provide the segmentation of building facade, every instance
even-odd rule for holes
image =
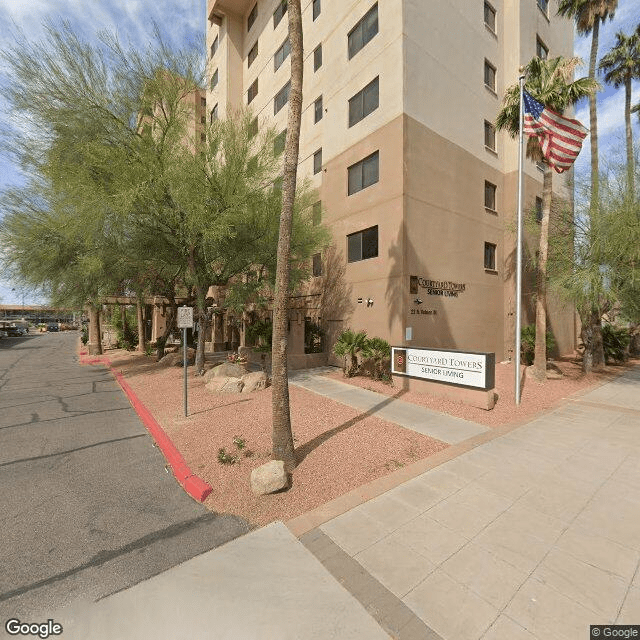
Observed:
[[[332,233],[333,245],[316,263],[306,306],[292,312],[293,324],[309,317],[323,325],[330,345],[342,328],[363,329],[394,344],[494,352],[499,361],[513,355],[515,314],[515,220],[517,177],[517,143],[492,128],[506,87],[517,82],[519,68],[535,56],[573,55],[573,27],[570,21],[556,17],[556,0],[448,0],[440,3],[421,0],[311,0],[303,2],[304,76],[299,175],[308,177],[318,192],[317,212]],[[209,0],[207,11],[208,82],[206,100],[208,117],[220,117],[239,107],[251,107],[260,125],[286,129],[289,64],[286,0]],[[574,312],[550,301],[549,324],[561,352],[569,352],[576,346]],[[528,159],[525,163],[525,208],[533,208],[542,194],[542,171]],[[534,322],[534,306],[531,289],[525,289],[523,322]],[[571,200],[565,180],[556,176],[554,189],[558,197]],[[528,239],[535,252],[536,238]]]

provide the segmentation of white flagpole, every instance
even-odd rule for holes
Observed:
[[[519,80],[520,95],[519,108],[518,176],[517,235],[517,242],[516,253],[517,257],[516,266],[515,324],[515,404],[519,406],[521,401],[520,372],[521,332],[521,300],[522,278],[522,211],[523,189],[524,142],[523,125],[523,97],[525,74],[521,66]]]

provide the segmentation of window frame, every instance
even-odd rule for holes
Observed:
[[[321,0],[312,0],[312,21],[315,21],[319,16],[321,12]]]
[[[288,9],[288,4],[287,0],[282,0],[275,10],[273,14],[273,25],[274,31],[287,13]]]
[[[380,179],[379,154],[379,150],[377,150],[353,164],[347,168],[347,195],[350,196],[360,192],[378,183]],[[365,170],[375,159],[375,179],[365,184]],[[352,189],[352,175],[358,176],[356,172],[360,172],[360,177],[359,188]]]
[[[210,58],[213,58],[217,51],[219,46],[219,34],[217,34],[212,43],[210,49]]]
[[[322,172],[322,147],[313,153],[313,175],[316,175]]]
[[[252,84],[249,87],[247,91],[247,104],[251,104],[251,103],[255,98],[258,94],[258,78],[256,78]]]
[[[497,185],[485,179],[485,190],[484,203],[485,209],[493,213],[497,213]],[[489,198],[486,197],[490,194]]]
[[[548,20],[549,17],[549,0],[536,0],[536,3],[539,9]]]
[[[484,267],[485,271],[497,272],[497,244],[492,243],[485,241],[484,244]]]
[[[483,17],[484,23],[491,33],[495,35],[497,34],[497,12],[494,6],[485,0],[484,3],[484,13]],[[487,9],[492,17],[493,26],[487,22],[487,21]]]
[[[258,15],[258,3],[256,2],[247,17],[247,33],[249,32],[255,23]]]
[[[281,67],[285,60],[289,57],[290,53],[290,40],[288,36],[287,36],[280,47],[279,47],[274,54],[274,73]],[[277,59],[280,53],[282,57],[279,62],[279,64]],[[286,48],[286,54],[284,53]]]
[[[484,143],[485,149],[489,150],[494,153],[497,153],[497,141],[495,125],[488,120],[484,120]],[[493,147],[487,143],[487,134],[490,130],[491,134]]]
[[[348,59],[350,60],[370,42],[379,32],[379,23],[378,2],[375,2],[372,6],[352,28],[347,35],[347,49]],[[365,22],[375,11],[375,32],[371,34],[365,42],[365,36],[369,36],[369,32],[365,34],[363,30]],[[355,37],[359,34],[360,38],[360,42],[355,42]],[[355,45],[351,46],[354,41]]]
[[[486,88],[496,95],[497,92],[497,68],[489,60],[485,58],[484,61],[484,84]],[[488,82],[487,72],[489,72],[489,80],[493,82]]]
[[[379,257],[379,229],[377,224],[372,226],[347,235],[347,249],[346,253],[347,259],[347,263],[350,264]],[[365,234],[368,232],[373,232],[375,229],[375,253],[372,252],[371,255],[365,255],[364,249],[365,245]],[[349,249],[357,245],[352,245],[351,240],[353,238],[360,238],[359,251],[359,257],[353,257],[353,252]],[[367,245],[372,246],[371,237]]]
[[[274,116],[288,103],[290,90],[291,86],[291,82],[289,79],[282,88],[278,91],[274,97]],[[283,103],[278,106],[280,101],[286,93]]]
[[[258,55],[259,51],[258,47],[259,39],[257,39],[254,44],[249,51],[247,55],[247,68],[251,68],[250,67],[256,59]]]
[[[219,70],[220,69],[216,68],[211,77],[210,86],[210,90],[213,91],[217,87],[219,80]]]
[[[218,107],[218,103],[216,103],[210,112],[210,124],[219,119]]]
[[[323,97],[321,94],[314,102],[314,124],[316,124],[322,120],[323,116]]]
[[[536,56],[542,60],[547,60],[549,55],[549,49],[537,33],[536,35]],[[541,57],[539,54],[540,50],[544,51],[544,57]]]
[[[348,128],[354,126],[376,110],[379,106],[379,76],[376,77],[348,100]],[[376,89],[375,94],[375,105],[372,109],[365,113],[365,92],[375,84]],[[352,118],[352,105],[361,106],[361,110],[357,113],[355,118]],[[360,101],[359,105],[356,101]]]
[[[322,43],[319,43],[313,52],[313,59],[314,73],[321,68],[323,63],[322,54]]]

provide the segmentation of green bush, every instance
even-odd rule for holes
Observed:
[[[357,357],[359,353],[364,353],[367,348],[369,341],[365,330],[356,332],[350,329],[346,329],[339,337],[333,348],[334,354],[344,359],[343,373],[345,377],[352,377],[357,374],[358,366]],[[348,355],[350,359],[350,364],[348,368],[346,362]]]
[[[86,345],[88,341],[88,326],[84,323],[82,327],[81,337],[81,341],[83,345]]]
[[[521,354],[522,362],[528,366],[532,365],[534,361],[535,351],[535,324],[523,326],[521,329]],[[548,358],[555,348],[555,340],[552,333],[548,330],[546,332],[546,357]]]
[[[363,354],[372,364],[372,375],[373,379],[379,380],[389,377],[390,368],[391,348],[388,342],[378,337],[373,337],[369,339]]]
[[[611,325],[605,324],[602,328],[603,344],[605,363],[614,362],[624,362],[628,357],[628,348],[630,344],[631,337],[627,328],[617,328]]]
[[[273,329],[271,320],[267,318],[262,320],[257,320],[250,323],[246,330],[247,337],[252,341],[257,343],[254,349],[257,350],[271,351],[272,343],[272,333]]]

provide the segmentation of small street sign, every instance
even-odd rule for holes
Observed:
[[[182,329],[193,328],[193,308],[184,306],[182,307],[178,307],[177,322],[177,328]]]

